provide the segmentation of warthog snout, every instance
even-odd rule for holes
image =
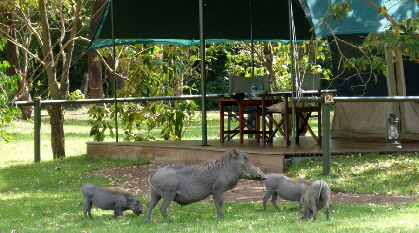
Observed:
[[[261,177],[261,180],[265,180],[266,178],[265,174],[264,176],[263,174]]]
[[[242,178],[246,179],[255,180],[265,180],[266,178],[265,174],[261,171],[259,167],[257,167],[254,172],[253,172],[249,174],[250,173],[245,173]]]
[[[138,216],[143,213],[143,207],[139,201],[137,200],[136,200],[131,207],[131,210]]]
[[[138,210],[138,211],[133,212],[138,216],[144,212],[142,210]]]
[[[266,175],[261,171],[259,167],[258,166],[257,171],[259,175],[261,180],[265,180],[266,179]]]

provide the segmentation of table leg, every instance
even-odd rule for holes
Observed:
[[[256,129],[257,133],[256,134],[256,138],[257,142],[260,142],[260,123],[261,117],[260,113],[261,111],[261,107],[259,106],[257,106],[256,119]]]
[[[289,125],[289,117],[291,115],[292,117],[292,114],[291,114],[289,115],[287,111],[285,111],[285,114],[282,114],[282,117],[284,117],[284,124],[285,140],[287,145],[290,145],[291,144],[290,139],[291,128],[290,130]]]
[[[244,136],[243,132],[244,128],[244,107],[243,105],[239,105],[239,124],[240,128],[239,126],[240,143],[243,144],[244,142]]]
[[[217,102],[219,103],[220,120],[220,142],[223,143],[224,143],[224,105],[222,101]]]

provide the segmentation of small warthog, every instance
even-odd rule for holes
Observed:
[[[272,195],[272,199],[271,201],[275,208],[279,211],[276,201],[278,196],[286,200],[294,201],[298,201],[301,208],[301,197],[305,192],[307,188],[311,185],[311,182],[303,180],[296,180],[288,177],[282,174],[273,173],[266,175],[265,181],[264,181],[266,189],[266,194],[263,199],[263,210],[266,210],[266,203]]]
[[[133,195],[123,190],[115,188],[107,188],[103,187],[93,184],[85,184],[82,188],[82,192],[84,199],[83,213],[86,220],[88,214],[91,219],[92,217],[91,212],[92,204],[99,208],[106,210],[114,210],[114,217],[123,216],[123,211],[128,210],[132,210],[137,216],[143,212],[143,207],[137,198]]]
[[[199,165],[185,166],[168,166],[159,168],[149,175],[149,181],[151,189],[150,201],[147,207],[146,214],[146,220],[148,223],[152,211],[161,198],[163,200],[159,210],[166,221],[170,221],[166,211],[172,201],[182,205],[190,204],[204,199],[212,194],[217,211],[217,216],[222,219],[222,213],[221,209],[222,205],[224,192],[233,189],[241,178],[250,179],[264,179],[265,175],[260,169],[251,164],[246,153],[241,152],[235,149],[230,149],[227,153],[216,160]]]
[[[325,181],[321,180],[317,180],[312,183],[310,187],[308,187],[302,198],[302,202],[301,211],[304,217],[315,220],[319,209],[325,208],[326,212],[327,220],[329,220],[329,206],[331,206],[330,197],[330,190],[328,185]]]

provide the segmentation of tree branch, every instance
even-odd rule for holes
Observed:
[[[390,21],[392,25],[401,30],[405,33],[411,36],[413,39],[418,40],[419,40],[419,35],[417,34],[412,33],[408,34],[407,32],[407,28],[403,25],[401,24],[389,15],[386,10],[382,10],[383,8],[377,5],[370,0],[364,0],[368,5],[377,11],[382,15],[388,20]]]
[[[42,64],[43,65],[45,65],[44,61],[40,58],[39,57],[38,55],[34,54],[28,50],[28,48],[23,45],[15,40],[15,39],[9,36],[7,36],[8,34],[7,32],[1,29],[0,30],[0,34],[1,34],[9,41],[14,44],[27,53],[32,57]]]
[[[32,25],[32,23],[25,12],[23,12],[21,5],[18,3],[21,3],[21,1],[16,1],[15,7],[16,7],[18,13],[15,13],[14,16],[15,16],[23,22],[25,23],[25,24],[29,29],[35,36],[37,39],[37,40],[41,47],[43,46],[43,42],[41,36],[38,32]]]

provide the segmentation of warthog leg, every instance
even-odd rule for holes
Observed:
[[[279,208],[277,204],[277,196],[278,198],[277,192],[275,192],[272,197],[271,201],[274,206],[277,210],[278,212],[279,210]]]
[[[277,191],[276,193],[275,189],[270,189],[266,191],[266,194],[263,199],[263,210],[266,210],[266,203],[272,195],[272,199],[271,201],[275,208],[279,211],[279,209],[276,203],[277,197]]]
[[[92,218],[91,211],[93,203],[92,202],[92,201],[87,198],[84,199],[84,204],[83,208],[84,218],[87,219],[87,214],[91,220]]]
[[[318,211],[317,209],[317,205],[316,201],[312,201],[311,203],[312,215],[313,220],[315,220],[317,216]]]
[[[162,215],[165,220],[165,221],[170,222],[170,220],[166,212],[167,209],[173,200],[175,199],[176,193],[168,193],[170,194],[163,195],[162,198],[163,198],[162,202],[160,206],[160,211]]]
[[[123,203],[122,205],[121,201],[119,201],[115,204],[114,217],[115,218],[116,218],[120,216],[123,216],[123,207],[122,209]]]
[[[214,193],[213,196],[214,201],[217,211],[217,217],[219,218],[223,218],[222,211],[223,194],[224,193]]]
[[[146,212],[146,222],[149,222],[151,213],[153,208],[155,207],[161,198],[161,196],[156,194],[154,190],[151,191],[150,201],[147,207]]]
[[[329,213],[329,206],[327,203],[326,208],[326,212],[327,220],[330,220]]]

